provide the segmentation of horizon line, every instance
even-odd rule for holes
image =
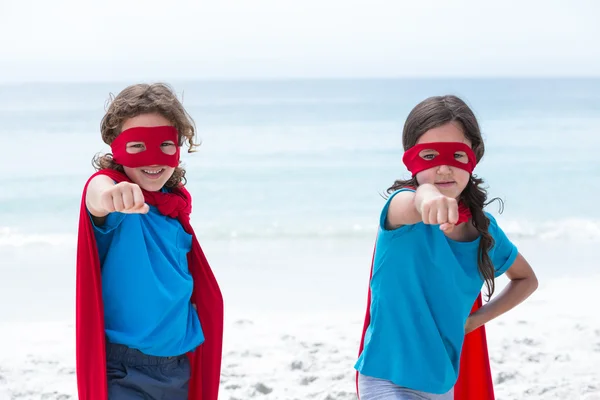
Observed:
[[[395,80],[399,81],[406,80],[426,81],[443,80],[526,80],[581,80],[600,79],[600,75],[570,75],[566,74],[560,75],[545,75],[541,76],[527,75],[446,75],[416,76],[375,76],[337,77],[333,76],[309,77],[304,76],[290,77],[241,77],[167,78],[158,79],[154,78],[130,79],[125,78],[111,79],[81,79],[69,80],[65,79],[37,80],[20,80],[4,81],[0,80],[0,85],[5,86],[31,85],[74,84],[107,84],[124,83],[128,84],[137,83],[151,83],[160,82],[167,83],[171,82],[188,83],[259,83],[305,81],[390,81]]]

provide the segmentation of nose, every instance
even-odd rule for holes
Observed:
[[[451,171],[450,167],[447,165],[440,165],[438,168],[437,173],[441,175],[446,175],[450,173]]]

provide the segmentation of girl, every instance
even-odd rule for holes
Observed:
[[[491,215],[483,211],[488,195],[482,187],[483,180],[472,175],[473,170],[484,154],[484,145],[476,118],[467,105],[455,96],[429,97],[414,108],[406,120],[403,133],[404,162],[413,177],[408,180],[398,180],[387,191],[391,194],[381,212],[379,231],[374,255],[367,313],[359,358],[356,364],[358,393],[361,400],[436,399],[441,400],[460,399],[493,400],[483,325],[519,304],[537,289],[537,278],[528,263],[518,252]],[[485,282],[488,300],[495,290],[494,278],[505,273],[511,281],[501,294],[480,309],[478,297]],[[454,387],[459,375],[459,363],[461,371],[455,394]],[[476,334],[480,334],[478,343],[472,340]]]
[[[77,375],[79,400],[130,399],[190,399],[217,400],[220,374],[223,320],[223,303],[219,287],[190,225],[191,197],[183,185],[185,172],[179,164],[180,148],[185,141],[191,153],[194,146],[194,123],[170,88],[164,84],[140,85],[127,87],[112,101],[101,123],[102,137],[113,153],[94,158],[97,171],[85,185],[81,206],[77,258]]]

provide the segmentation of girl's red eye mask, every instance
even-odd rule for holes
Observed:
[[[414,146],[405,152],[403,156],[403,162],[411,173],[413,177],[418,173],[424,170],[443,165],[446,165],[462,169],[472,174],[477,163],[475,154],[467,144],[459,142],[434,142],[430,143],[419,144]],[[425,157],[430,155],[431,159],[422,158],[421,153],[426,150],[433,150],[429,153],[425,153]],[[457,159],[457,155],[464,155],[462,156]]]

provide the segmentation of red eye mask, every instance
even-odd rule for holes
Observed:
[[[456,142],[434,142],[432,143],[418,144],[407,150],[403,156],[403,162],[411,173],[413,177],[418,173],[424,170],[443,165],[446,165],[462,169],[470,173],[472,173],[477,163],[475,154],[469,146],[464,143]],[[426,159],[420,156],[420,153],[425,150],[433,150],[437,152],[437,155],[432,156],[432,159]],[[464,156],[459,159],[454,158],[457,152],[464,152],[468,159],[466,163],[460,161],[464,161]]]
[[[159,126],[155,127],[137,127],[128,129],[122,132],[117,137],[111,144],[114,162],[132,168],[155,165],[166,165],[174,168],[179,165],[180,153],[180,149],[178,145],[178,132],[176,128],[172,126]],[[132,154],[127,152],[127,144],[131,142],[143,142],[145,147],[144,151]],[[166,154],[163,150],[162,144],[167,141],[172,141],[175,145],[176,150],[174,154]]]

